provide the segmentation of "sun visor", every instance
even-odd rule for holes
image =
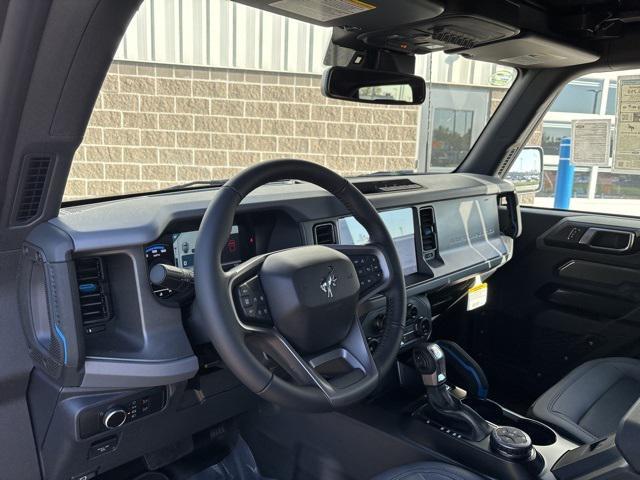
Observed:
[[[449,53],[456,53],[470,59],[490,62],[517,68],[537,69],[558,68],[591,63],[599,60],[599,55],[592,52],[533,34],[527,34],[514,38],[464,50],[459,50]]]
[[[441,14],[445,10],[440,1],[426,0],[283,0],[235,0],[236,2],[324,27],[347,27],[354,30],[368,31],[386,28],[390,25],[401,25],[431,19]]]

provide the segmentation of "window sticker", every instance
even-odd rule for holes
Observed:
[[[577,166],[601,166],[605,167],[609,166],[609,159],[611,136],[611,119],[599,119],[589,120],[579,119],[572,121],[571,140],[571,161]]]
[[[626,76],[618,78],[618,98],[616,122],[615,148],[614,153],[613,170],[617,172],[639,174],[640,170],[640,76]]]

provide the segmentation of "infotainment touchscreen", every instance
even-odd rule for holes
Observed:
[[[417,272],[417,261],[415,245],[414,226],[413,210],[410,208],[391,210],[380,212],[381,217],[388,229],[394,241],[401,262],[404,275],[409,275]],[[345,217],[338,220],[338,230],[340,243],[347,245],[361,245],[369,242],[369,235],[365,228],[353,217]]]
[[[193,231],[173,234],[172,237],[174,256],[176,266],[189,269],[193,269],[195,250],[199,231]],[[236,225],[232,225],[231,234],[222,253],[221,262],[223,266],[234,265],[241,262],[239,238],[239,227]],[[249,239],[253,244],[253,238]]]

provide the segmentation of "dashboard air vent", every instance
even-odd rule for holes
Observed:
[[[39,156],[37,157],[29,157],[26,161],[26,172],[24,172],[21,181],[21,185],[18,193],[19,203],[16,210],[14,219],[16,223],[23,224],[34,220],[41,211],[43,195],[50,173],[52,162],[50,157]]]
[[[111,313],[108,282],[102,258],[98,257],[88,257],[75,260],[78,286],[81,314],[84,328],[86,334],[96,333],[104,330],[106,322],[111,318]]]
[[[424,207],[419,209],[419,217],[421,232],[421,238],[423,253],[426,259],[430,259],[434,257],[437,249],[437,242],[435,216],[434,211],[432,207]]]
[[[314,225],[313,229],[314,237],[315,244],[320,245],[336,244],[337,242],[335,227],[333,223],[323,223]]]

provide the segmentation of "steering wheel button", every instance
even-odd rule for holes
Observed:
[[[254,304],[254,300],[253,298],[248,296],[245,296],[241,298],[242,305],[245,307],[249,307],[253,305]]]

